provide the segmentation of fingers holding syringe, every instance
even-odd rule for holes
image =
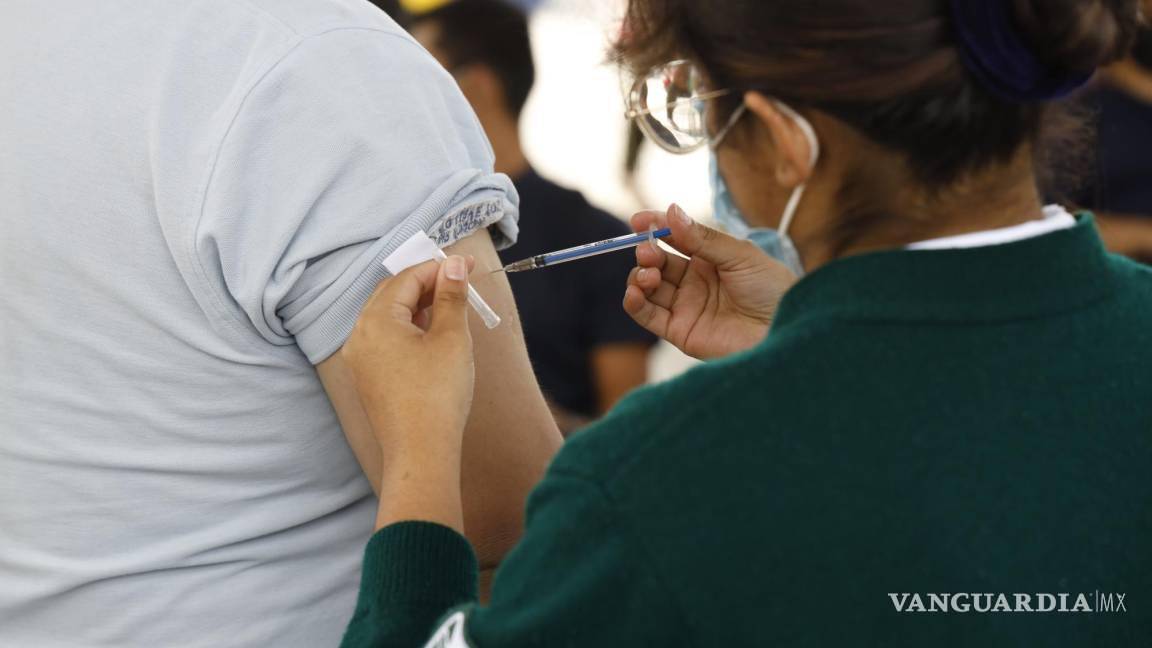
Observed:
[[[635,250],[638,265],[642,267],[663,268],[668,256],[654,241],[640,244]],[[645,233],[665,227],[666,215],[662,212],[648,210],[635,213],[631,219],[631,228],[637,233]]]
[[[647,300],[662,308],[670,310],[680,287],[662,279],[661,271],[656,268],[645,268],[637,267],[632,270],[628,279],[628,285],[639,288]]]
[[[674,254],[670,254],[654,243],[638,245],[635,252],[638,266],[642,268],[651,268],[659,270],[663,279],[676,284],[680,282],[687,270],[689,264],[688,260]],[[632,217],[631,224],[634,231],[641,233],[663,228],[667,226],[667,214],[663,212],[651,211],[642,211]]]
[[[642,327],[661,338],[666,338],[668,326],[672,315],[669,310],[651,301],[639,287],[631,282],[626,290],[623,302],[623,309]]]
[[[644,210],[635,213],[630,219],[630,223],[634,232],[639,233],[643,233],[653,230],[661,229],[668,226],[667,215],[666,211],[656,210]]]
[[[640,265],[631,270],[627,280],[628,285],[634,285],[641,289],[647,295],[651,294],[662,284],[661,272],[659,268]]]

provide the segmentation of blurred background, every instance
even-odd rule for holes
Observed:
[[[536,68],[535,85],[519,118],[520,147],[531,166],[542,176],[564,187],[578,191],[594,206],[622,220],[641,209],[663,209],[675,201],[696,219],[708,222],[711,214],[706,150],[676,157],[644,142],[625,118],[624,91],[630,84],[609,60],[610,45],[620,32],[626,0],[505,0],[527,12],[529,37]],[[1091,132],[1082,142],[1053,153],[1053,166],[1065,171],[1060,191],[1049,191],[1048,199],[1075,208],[1092,209],[1106,244],[1114,251],[1140,261],[1152,262],[1152,159],[1147,152],[1152,149],[1152,29],[1145,28],[1130,58],[1103,69],[1094,82],[1070,101],[1083,107],[1084,122]],[[663,342],[648,355],[648,381],[661,381],[685,370],[694,362]],[[404,16],[425,15],[449,4],[454,0],[371,0],[404,22]],[[1152,0],[1145,1],[1145,11],[1152,13]]]
[[[609,60],[609,48],[622,21],[625,0],[519,0],[512,2],[528,12],[531,43],[536,67],[535,84],[520,120],[524,152],[540,174],[561,185],[580,191],[594,205],[623,220],[639,209],[664,208],[675,201],[697,219],[706,220],[711,212],[706,150],[683,156],[672,155],[646,143],[640,145],[635,157],[634,174],[625,170],[630,126],[624,115],[623,85],[627,83]],[[695,362],[664,342],[649,355],[649,381],[660,381],[682,372]],[[412,14],[425,13],[446,4],[450,0],[398,0],[399,7]]]
[[[630,125],[625,119],[621,74],[608,60],[608,47],[615,34],[605,28],[620,25],[624,0],[522,0],[521,5],[534,5],[529,24],[537,70],[537,83],[524,112],[522,133],[527,154],[543,173],[560,183],[581,191],[592,203],[613,214],[624,218],[641,209],[666,207],[676,201],[690,214],[701,219],[710,214],[710,193],[707,180],[708,154],[702,150],[686,156],[675,156],[645,143],[641,145],[631,182],[624,166]],[[673,376],[691,365],[693,361],[666,343],[659,344],[650,356],[649,380],[658,381]]]

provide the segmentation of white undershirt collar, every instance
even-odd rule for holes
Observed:
[[[960,249],[999,245],[1041,236],[1052,232],[1071,228],[1076,225],[1076,218],[1060,205],[1050,205],[1043,208],[1043,218],[1012,226],[933,239],[908,245],[905,250],[927,250]]]

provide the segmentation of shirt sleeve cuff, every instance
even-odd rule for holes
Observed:
[[[383,260],[418,231],[427,231],[438,245],[445,247],[481,228],[488,227],[498,250],[516,241],[518,233],[518,198],[512,185],[504,176],[491,175],[481,180],[466,183],[462,190],[458,178],[446,183],[406,220],[372,245],[361,263],[355,264],[334,289],[339,291],[338,296],[329,301],[319,300],[290,316],[287,322],[288,328],[294,331],[296,343],[312,364],[319,364],[342,346],[351,332],[362,308],[381,280],[389,276],[382,264]],[[468,172],[460,175],[467,178]]]
[[[478,563],[471,545],[463,536],[447,527],[430,522],[408,521],[389,525],[376,533],[366,546],[360,590],[355,613],[345,633],[343,646],[378,645],[420,645],[431,633],[436,622],[451,608],[475,601],[477,597]]]

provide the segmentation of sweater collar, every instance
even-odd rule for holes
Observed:
[[[1091,214],[1079,214],[1075,227],[1016,242],[979,248],[916,251],[897,250],[865,254],[837,260],[808,275],[791,289],[780,304],[773,326],[773,333],[817,319],[832,319],[976,323],[1017,320],[1070,310],[1104,298],[1114,289],[1114,279],[1108,268],[1108,256],[1098,236]]]

